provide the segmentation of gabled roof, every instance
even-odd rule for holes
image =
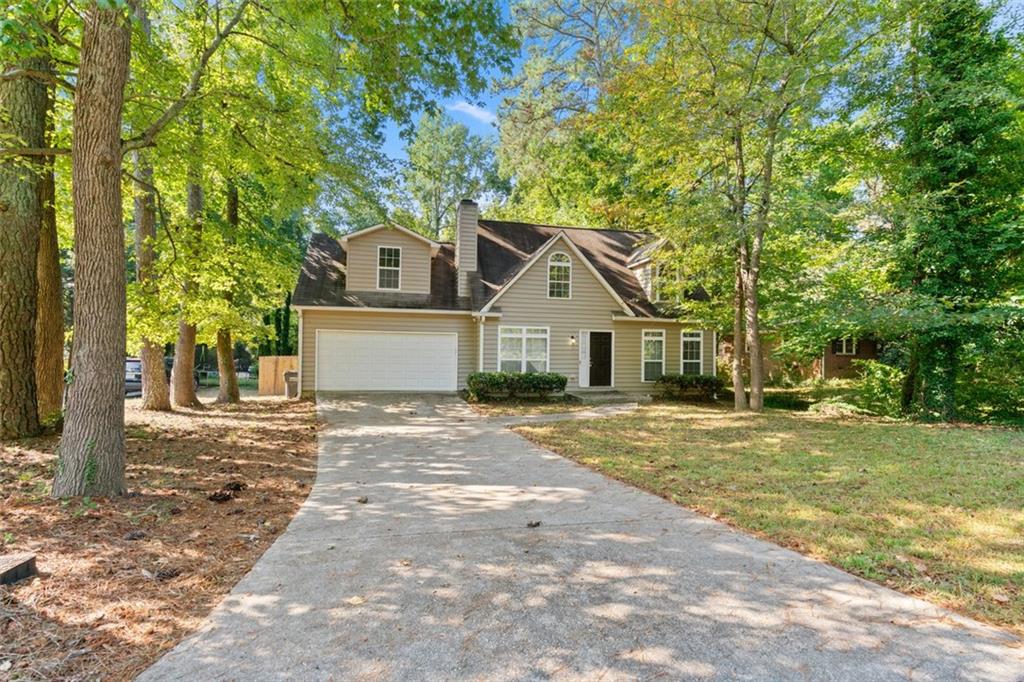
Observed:
[[[636,276],[626,265],[630,256],[639,245],[651,239],[650,233],[534,224],[483,219],[479,221],[478,240],[478,269],[484,288],[484,302],[490,299],[524,267],[531,257],[559,232],[563,232],[585,261],[589,263],[634,314],[648,317],[662,314],[648,300]]]
[[[435,241],[423,235],[402,226],[396,223],[383,223],[342,235],[339,240],[344,247],[350,239],[361,237],[382,229],[394,229],[423,242],[431,248],[433,254],[437,252],[440,246],[440,242]]]
[[[410,234],[437,247],[431,262],[431,294],[407,294],[377,291],[350,292],[345,290],[346,240],[318,233],[312,237],[293,297],[295,306],[318,306],[458,310],[486,310],[493,299],[543,253],[546,246],[561,238],[622,306],[627,315],[658,318],[672,315],[650,303],[632,267],[660,242],[648,233],[614,230],[582,228],[491,220],[478,221],[477,259],[478,269],[470,283],[471,297],[457,297],[457,278],[454,263],[454,244],[435,242],[415,233]],[[707,299],[707,293],[698,288],[687,295],[692,299]],[[351,238],[389,225],[383,225],[347,235]]]
[[[597,269],[572,241],[563,229],[559,231],[553,236],[532,255],[501,288],[494,293],[481,308],[481,312],[487,312],[500,297],[512,287],[519,278],[547,253],[556,242],[563,242],[587,268],[595,278],[608,292],[627,315],[632,316],[636,314],[625,302],[614,288],[608,283]]]

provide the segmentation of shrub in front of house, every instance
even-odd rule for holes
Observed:
[[[714,375],[674,374],[664,374],[657,381],[655,385],[656,392],[662,397],[670,399],[682,399],[689,398],[709,401],[715,399],[716,395],[722,391],[724,385],[722,380]]]
[[[547,398],[552,394],[564,391],[568,380],[566,376],[555,373],[474,372],[467,377],[467,391],[471,400],[481,400],[493,398],[504,398],[527,397]]]

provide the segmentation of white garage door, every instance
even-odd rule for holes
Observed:
[[[316,390],[333,391],[455,391],[457,387],[457,334],[317,330]]]

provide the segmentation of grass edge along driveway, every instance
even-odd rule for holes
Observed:
[[[656,404],[627,415],[600,419],[519,426],[516,431],[536,443],[605,474],[865,578],[1024,635],[1024,431],[1006,429],[938,426],[876,420],[841,420],[779,410],[738,415],[723,407]]]

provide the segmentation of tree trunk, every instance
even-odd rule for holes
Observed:
[[[136,152],[134,158],[138,180],[135,184],[134,217],[136,230],[135,246],[138,281],[146,295],[153,296],[158,295],[156,282],[153,271],[156,258],[154,244],[156,237],[156,216],[155,197],[152,189],[153,169],[146,162],[143,154]],[[170,389],[167,379],[161,345],[145,338],[141,342],[140,358],[142,366],[142,410],[167,411],[172,409],[170,401]]]
[[[745,298],[743,292],[743,286],[741,265],[737,261],[735,275],[733,338],[732,376],[734,397],[734,410],[739,411],[747,411],[748,405],[743,375],[743,358],[745,354],[744,336],[745,338],[743,308]],[[740,256],[739,248],[737,249],[737,260]]]
[[[154,271],[156,256],[154,245],[157,235],[155,194],[153,188],[153,169],[141,151],[135,151],[133,157],[136,175],[134,205],[136,270],[137,281],[147,296],[159,296],[158,285]],[[142,410],[167,411],[172,409],[170,398],[170,387],[167,379],[162,346],[143,337],[140,350],[142,389]],[[142,34],[148,42],[150,38],[151,28],[144,5],[140,4],[135,10]]]
[[[0,162],[0,439],[34,435],[40,430],[36,400],[35,351],[35,331],[37,300],[36,267],[42,217],[40,202],[40,183],[43,168],[39,157],[19,157]],[[28,75],[0,81],[0,135],[15,141],[13,145],[40,149],[45,143],[47,85]],[[44,71],[49,68],[48,59],[37,57],[24,60],[20,65],[29,70]],[[4,71],[15,65],[3,64]]]
[[[217,354],[219,377],[219,389],[217,403],[237,403],[240,399],[240,395],[236,371],[234,366],[232,337],[229,329],[220,329],[217,334]]]
[[[919,369],[919,379],[918,387],[920,394],[919,401],[925,417],[950,422],[957,420],[956,382],[959,371],[959,341],[953,335],[945,335],[938,338],[931,338],[920,344]]]
[[[179,322],[179,331],[175,349],[171,380],[172,388],[172,400],[175,405],[187,407],[201,407],[196,393],[194,379],[196,343],[196,326],[185,315]],[[187,237],[190,243],[186,246],[193,256],[197,253],[201,237],[204,203],[201,185],[201,163],[200,159],[202,127],[200,122],[196,129],[190,166],[188,170],[189,180],[187,188],[188,213],[191,223]],[[186,282],[185,288],[186,310],[189,297],[193,286],[192,282]]]
[[[64,379],[64,310],[59,248],[56,221],[54,164],[50,156],[45,162],[45,167],[40,186],[40,196],[42,219],[36,266],[37,286],[37,311],[35,331],[35,369],[38,413],[41,419],[51,421],[58,417],[63,407]],[[48,115],[47,130],[47,145],[52,144],[53,122]],[[48,92],[48,111],[53,109],[53,89]]]
[[[763,410],[764,379],[763,355],[759,326],[758,280],[756,273],[748,273],[744,281],[745,308],[746,340],[749,359],[750,387],[750,409],[758,412]]]
[[[72,370],[64,430],[53,488],[53,496],[116,495],[125,492],[124,402],[126,327],[126,299],[121,177],[121,127],[124,90],[128,75],[131,33],[125,13],[91,6],[84,10],[79,69],[74,104],[72,152],[72,189],[74,210],[75,292]]]
[[[240,398],[237,376],[235,369],[233,355],[233,345],[230,329],[224,328],[218,330],[217,337],[217,354],[219,381],[217,403],[238,403]],[[234,231],[238,229],[239,223],[238,203],[239,199],[237,185],[229,179],[227,187],[226,206],[226,217],[232,231],[230,241],[234,239]],[[233,296],[229,293],[225,296],[230,304]]]

